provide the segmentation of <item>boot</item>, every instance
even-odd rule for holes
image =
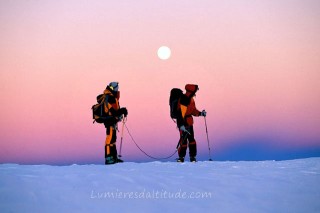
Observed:
[[[184,161],[184,157],[179,157],[177,160],[177,162],[179,162],[183,163]]]
[[[121,160],[123,159],[117,158],[116,162],[119,163],[123,163],[125,161]]]
[[[197,162],[196,157],[191,157],[190,155],[190,162]]]
[[[115,158],[114,160],[113,156],[109,156],[105,158],[105,165],[114,164],[116,163]]]

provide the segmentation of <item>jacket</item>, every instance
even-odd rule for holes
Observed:
[[[113,92],[108,86],[104,91],[105,100],[104,103],[104,111],[108,117],[108,118],[104,124],[106,126],[111,126],[116,124],[120,119],[119,117],[121,116],[121,109],[119,103],[120,93],[118,92]]]
[[[104,90],[104,95],[106,96],[104,104],[104,110],[107,115],[115,117],[115,116],[119,116],[118,113],[119,115],[118,111],[120,110],[119,101],[119,92],[118,92],[115,94],[112,90],[107,87],[108,88]]]
[[[180,112],[177,120],[177,124],[179,128],[183,125],[186,126],[192,126],[193,124],[193,117],[191,116],[197,116],[197,117],[201,115],[201,113],[196,107],[195,102],[193,98],[198,90],[198,86],[196,85],[191,84],[187,84],[185,88],[187,93],[183,94],[178,103],[178,108]]]

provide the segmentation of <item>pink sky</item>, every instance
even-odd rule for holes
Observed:
[[[272,146],[285,148],[300,147],[320,147],[320,141],[320,59],[320,3],[316,1],[250,1],[244,0],[233,2],[209,1],[96,1],[34,1],[16,1],[2,0],[0,4],[0,92],[2,100],[0,107],[0,162],[38,163],[103,161],[104,127],[92,123],[90,107],[95,103],[95,98],[110,81],[119,81],[121,93],[120,104],[129,110],[128,125],[137,142],[151,155],[162,156],[173,152],[179,135],[169,116],[168,98],[171,87],[183,88],[186,83],[196,83],[201,88],[195,100],[199,111],[206,108],[209,134],[213,151],[238,143],[246,138],[258,138]],[[207,145],[203,118],[197,118],[195,124],[195,132],[200,154],[205,156]],[[129,160],[144,159],[125,133],[123,153]],[[156,57],[157,49],[163,45],[171,47],[172,57],[164,61]]]

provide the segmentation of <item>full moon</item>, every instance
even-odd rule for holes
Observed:
[[[158,50],[158,51],[157,53],[159,58],[163,60],[165,60],[169,59],[171,55],[171,51],[169,47],[165,46],[161,46]]]

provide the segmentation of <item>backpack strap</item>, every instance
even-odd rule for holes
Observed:
[[[110,95],[106,95],[103,102],[101,103],[105,104],[105,105],[107,109],[109,114],[108,102],[109,96]],[[104,107],[100,108],[103,110],[104,110]]]

